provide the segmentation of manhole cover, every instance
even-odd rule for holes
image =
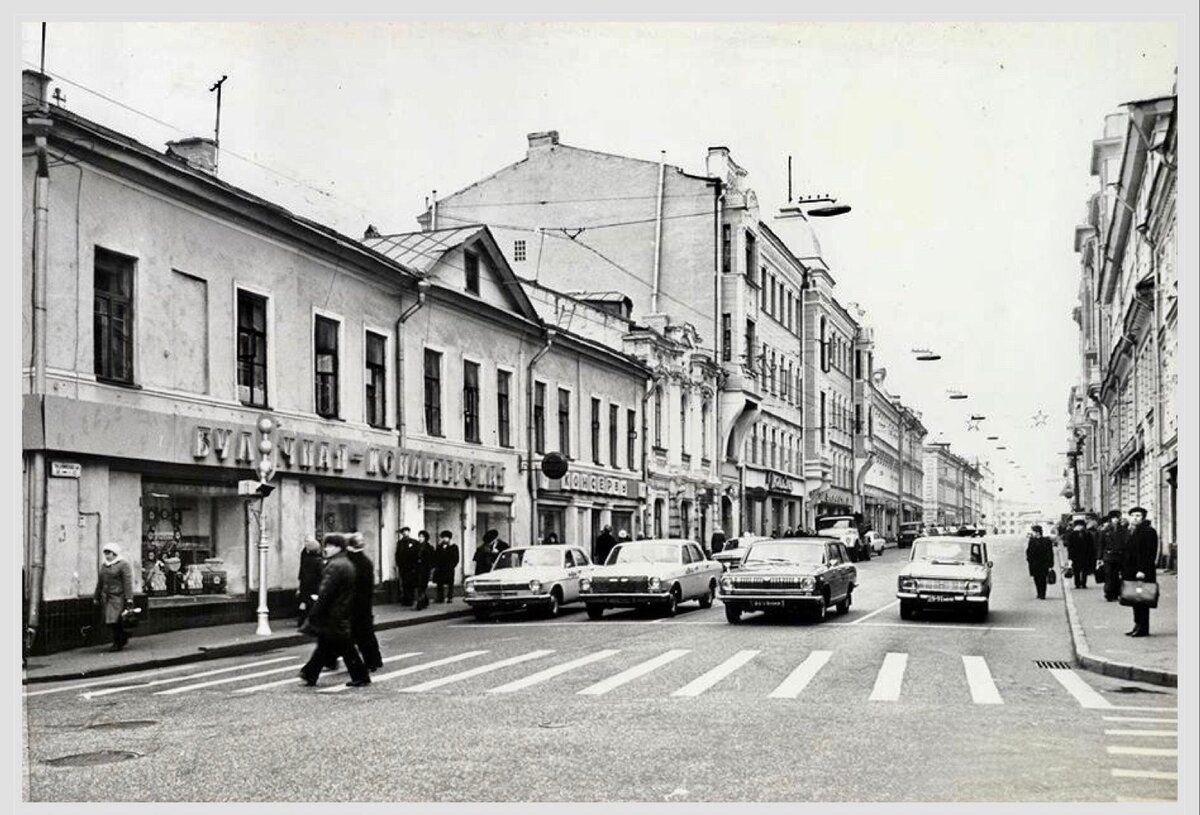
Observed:
[[[53,766],[66,766],[71,767],[94,766],[124,761],[140,757],[140,754],[131,751],[113,750],[106,750],[76,754],[45,760],[45,764]]]
[[[1064,670],[1072,668],[1070,664],[1063,661],[1041,660],[1035,660],[1035,664],[1040,668]]]
[[[142,727],[152,726],[158,723],[156,720],[126,720],[122,721],[99,722],[88,725],[88,729],[130,729]]]
[[[1130,694],[1133,693],[1140,693],[1161,694],[1164,692],[1135,686],[1122,686],[1111,690],[1111,692],[1116,693]]]

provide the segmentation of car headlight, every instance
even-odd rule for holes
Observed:
[[[815,587],[816,583],[815,579],[812,577],[804,577],[800,579],[799,586],[802,591],[810,591]]]
[[[467,582],[464,586],[464,590],[466,594],[471,594],[476,592],[476,588],[473,582]]]
[[[727,592],[733,590],[733,582],[731,577],[726,576],[721,579],[720,583],[720,587],[722,591]]]
[[[914,579],[906,577],[901,577],[898,581],[899,590],[904,591],[910,591],[915,590],[916,584]]]
[[[592,588],[592,584],[591,580],[587,578],[580,579],[580,592],[590,592]]]
[[[659,591],[661,587],[661,580],[657,577],[651,577],[649,581],[649,587],[650,591],[655,592]]]
[[[969,581],[967,584],[967,593],[977,594],[983,592],[983,583],[980,581]]]
[[[541,581],[536,580],[530,580],[529,584],[529,589],[532,593],[536,594],[540,593],[542,589],[542,585]]]

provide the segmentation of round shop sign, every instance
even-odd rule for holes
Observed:
[[[568,462],[564,456],[557,452],[549,452],[543,458],[541,464],[541,468],[544,475],[550,479],[560,479],[567,473],[569,466]]]

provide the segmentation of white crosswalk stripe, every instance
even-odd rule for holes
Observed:
[[[1106,736],[1154,737],[1159,737],[1178,738],[1178,733],[1173,730],[1137,730],[1112,729],[1103,731]]]
[[[384,674],[372,677],[372,683],[376,684],[400,677],[422,672],[446,665],[451,664],[485,654],[490,652],[486,650],[470,651],[420,664]],[[324,694],[345,692],[348,688],[344,685],[340,685],[324,688],[317,692]]]
[[[769,698],[783,698],[792,699],[797,697],[828,661],[833,653],[829,651],[813,651],[804,661],[769,694]]]
[[[1112,722],[1136,723],[1151,724],[1177,724],[1177,719],[1169,718],[1134,717],[1112,716],[1104,716],[1102,720]]]
[[[1159,771],[1120,769],[1115,768],[1111,770],[1112,777],[1125,778],[1152,779],[1153,780],[1177,780],[1177,772]]]
[[[1069,694],[1085,709],[1110,709],[1114,706],[1089,685],[1072,669],[1048,669],[1050,673]]]
[[[1179,751],[1175,748],[1163,748],[1128,746],[1108,746],[1106,749],[1110,755],[1128,755],[1145,756],[1168,757],[1177,757]]]
[[[480,666],[458,673],[432,680],[416,685],[399,689],[403,692],[416,693],[431,690],[439,687],[535,659],[554,653],[553,649],[539,650]]]
[[[689,653],[691,649],[673,649],[632,667],[620,673],[578,691],[578,695],[603,695],[614,689],[643,676]]]
[[[130,690],[141,689],[179,682],[243,670],[294,659],[293,655],[279,657],[202,672],[185,676],[154,680],[141,684],[103,689],[98,691],[86,692],[80,695],[86,699],[92,699]]]
[[[971,656],[963,655],[962,660],[972,700],[975,704],[1003,704],[1003,700],[999,693],[985,659],[980,656]]]
[[[109,685],[120,685],[132,682],[139,682],[144,679],[168,673],[175,673],[195,669],[194,663],[128,673],[115,674],[101,679],[50,688],[24,692],[23,697],[35,697]]]
[[[577,668],[585,666],[617,654],[620,650],[604,650],[543,670],[524,678],[490,689],[487,693],[511,693],[535,685],[566,673]]]
[[[890,652],[886,654],[877,676],[875,684],[869,698],[870,701],[895,701],[899,698],[909,654]]]
[[[214,686],[242,681],[249,679],[291,671],[296,671],[305,664],[300,662],[287,666],[228,677],[197,683],[155,692],[154,695],[175,695]]]
[[[671,694],[677,697],[694,697],[700,695],[747,663],[761,652],[755,650],[742,650],[722,663]]]

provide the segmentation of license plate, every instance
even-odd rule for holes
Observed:
[[[955,596],[945,595],[924,595],[921,600],[934,603],[948,603],[955,602],[959,599]]]
[[[781,600],[760,600],[752,602],[755,607],[782,607],[786,604]]]

